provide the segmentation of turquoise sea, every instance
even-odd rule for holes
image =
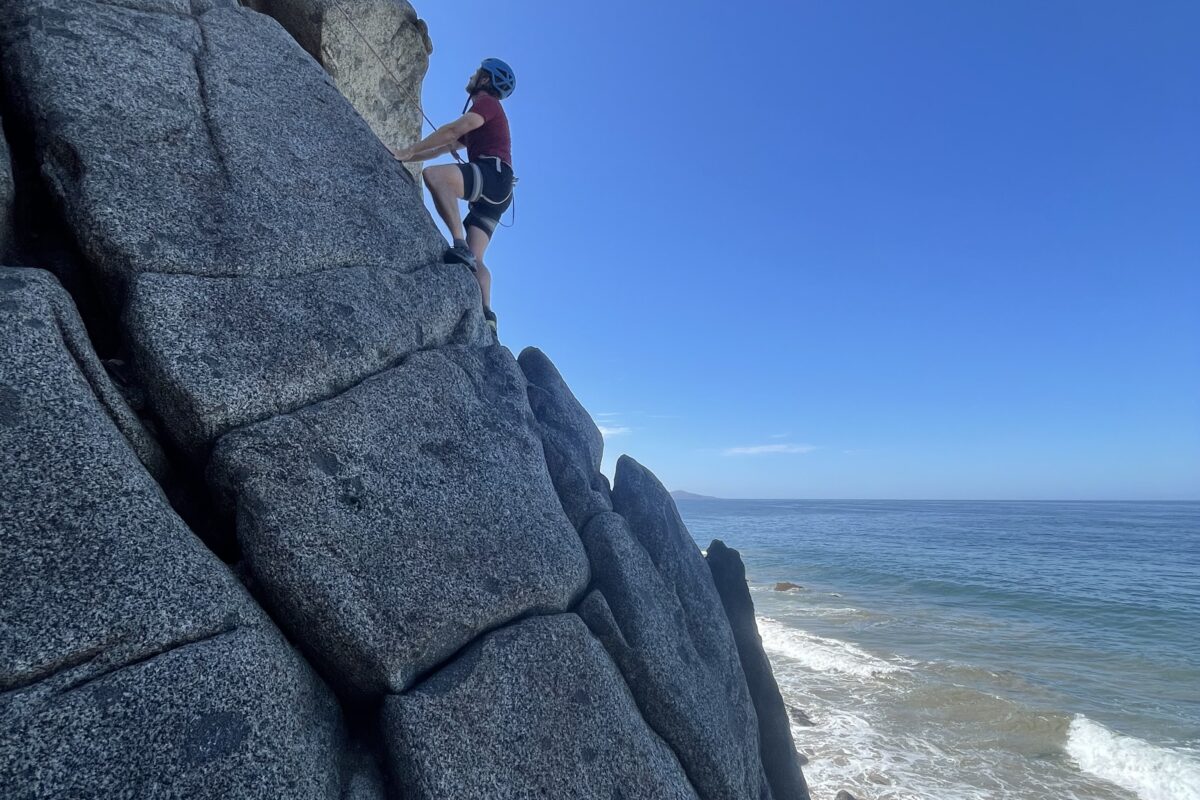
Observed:
[[[701,548],[717,537],[742,552],[767,651],[787,703],[808,715],[792,726],[815,800],[830,800],[842,788],[866,800],[967,799],[1200,800],[1200,503],[780,501],[679,501],[680,512]],[[783,580],[803,588],[776,591]]]

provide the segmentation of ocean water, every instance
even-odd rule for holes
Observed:
[[[679,501],[680,512],[701,548],[717,537],[743,554],[764,644],[787,704],[809,716],[811,726],[797,718],[792,729],[815,800],[830,800],[843,788],[866,800],[999,800],[1200,800],[1200,503]],[[800,584],[800,590],[775,591],[780,580]]]

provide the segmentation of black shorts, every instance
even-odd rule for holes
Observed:
[[[504,213],[511,205],[514,179],[512,167],[502,160],[494,157],[485,157],[480,160],[458,165],[463,177],[465,198],[469,204],[469,213],[463,221],[464,226],[474,226],[485,232],[490,238]]]

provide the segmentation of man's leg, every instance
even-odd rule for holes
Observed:
[[[466,234],[468,245],[475,258],[476,264],[475,276],[480,285],[483,307],[490,308],[491,275],[483,261],[483,257],[490,241],[488,234],[476,226],[472,225],[466,228]]]
[[[464,240],[464,233],[458,204],[458,200],[464,197],[465,191],[462,173],[456,165],[436,165],[424,169],[422,174],[434,200],[435,207],[445,223],[453,240]]]

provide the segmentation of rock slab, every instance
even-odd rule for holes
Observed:
[[[407,0],[249,0],[246,5],[275,18],[313,58],[325,67],[341,92],[355,107],[382,142],[394,149],[419,141],[422,132],[421,97],[422,83],[433,48],[426,25]],[[410,164],[414,176],[419,175],[420,164]]]
[[[402,364],[330,400],[234,432],[221,439],[213,455],[212,477],[237,511],[237,533],[249,569],[276,617],[346,689],[360,693],[399,692],[480,634],[523,615],[564,610],[581,594],[589,579],[587,556],[555,496],[525,396],[525,381],[513,357],[502,347],[450,347],[413,354]]]
[[[593,516],[612,509],[608,481],[600,472],[604,444],[602,435],[590,416],[575,397],[553,364],[540,350],[530,347],[522,352],[518,361],[529,383],[528,398],[537,420],[548,467],[564,509],[576,528],[582,531]]]
[[[809,791],[798,762],[787,710],[757,629],[753,603],[746,580],[745,567],[737,550],[729,548],[720,540],[713,540],[706,551],[706,560],[730,624],[759,724],[759,742],[763,765],[776,800],[809,800]]]
[[[593,518],[582,534],[593,572],[593,591],[576,610],[603,644],[624,675],[645,719],[672,747],[701,798],[770,798],[757,751],[757,731],[747,740],[747,728],[755,723],[752,708],[740,702],[745,683],[740,673],[731,670],[725,653],[703,650],[690,635],[682,604],[620,515],[608,511]]]
[[[695,800],[695,795],[670,748],[644,723],[618,671],[577,615],[563,614],[530,618],[490,634],[469,647],[455,661],[407,693],[386,699],[384,727],[396,781],[413,800],[552,798],[652,800]]]
[[[337,796],[341,718],[332,695],[288,646],[226,568],[184,527],[130,445],[154,451],[90,350],[68,298],[49,273],[28,269],[0,269],[0,587],[0,782],[6,798],[122,796],[138,790],[163,797]]]
[[[30,689],[0,697],[0,781],[6,798],[23,799],[150,796],[183,800],[276,797],[340,799],[340,749],[342,736],[339,711],[333,696],[274,630],[235,628],[195,641],[177,642],[148,657],[89,677],[70,670]]]
[[[661,580],[663,593],[673,596],[681,609],[678,624],[686,633],[696,653],[702,654],[710,688],[708,703],[728,714],[721,739],[729,746],[737,745],[738,758],[714,773],[707,793],[686,759],[681,759],[703,797],[770,797],[770,792],[759,757],[758,724],[730,626],[704,558],[680,517],[673,498],[652,473],[627,455],[617,461],[612,497],[614,511],[623,517],[629,530],[644,549]],[[696,769],[715,769],[711,766],[697,764]]]
[[[478,284],[465,267],[437,264],[410,273],[387,267],[347,267],[286,278],[217,278],[149,273],[136,277],[123,323],[127,340],[131,344],[138,381],[146,388],[151,407],[176,444],[191,454],[204,454],[213,441],[233,429],[336,395],[367,377],[394,365],[411,352],[452,343],[483,345],[493,341],[483,321]]]
[[[217,276],[282,277],[342,266],[388,266],[408,271],[437,260],[445,245],[423,205],[418,186],[386,150],[325,73],[274,20],[228,1],[143,0],[119,3],[88,0],[25,0],[0,3],[0,56],[14,109],[33,134],[40,168],[86,256],[119,302],[132,275],[147,272]]]

